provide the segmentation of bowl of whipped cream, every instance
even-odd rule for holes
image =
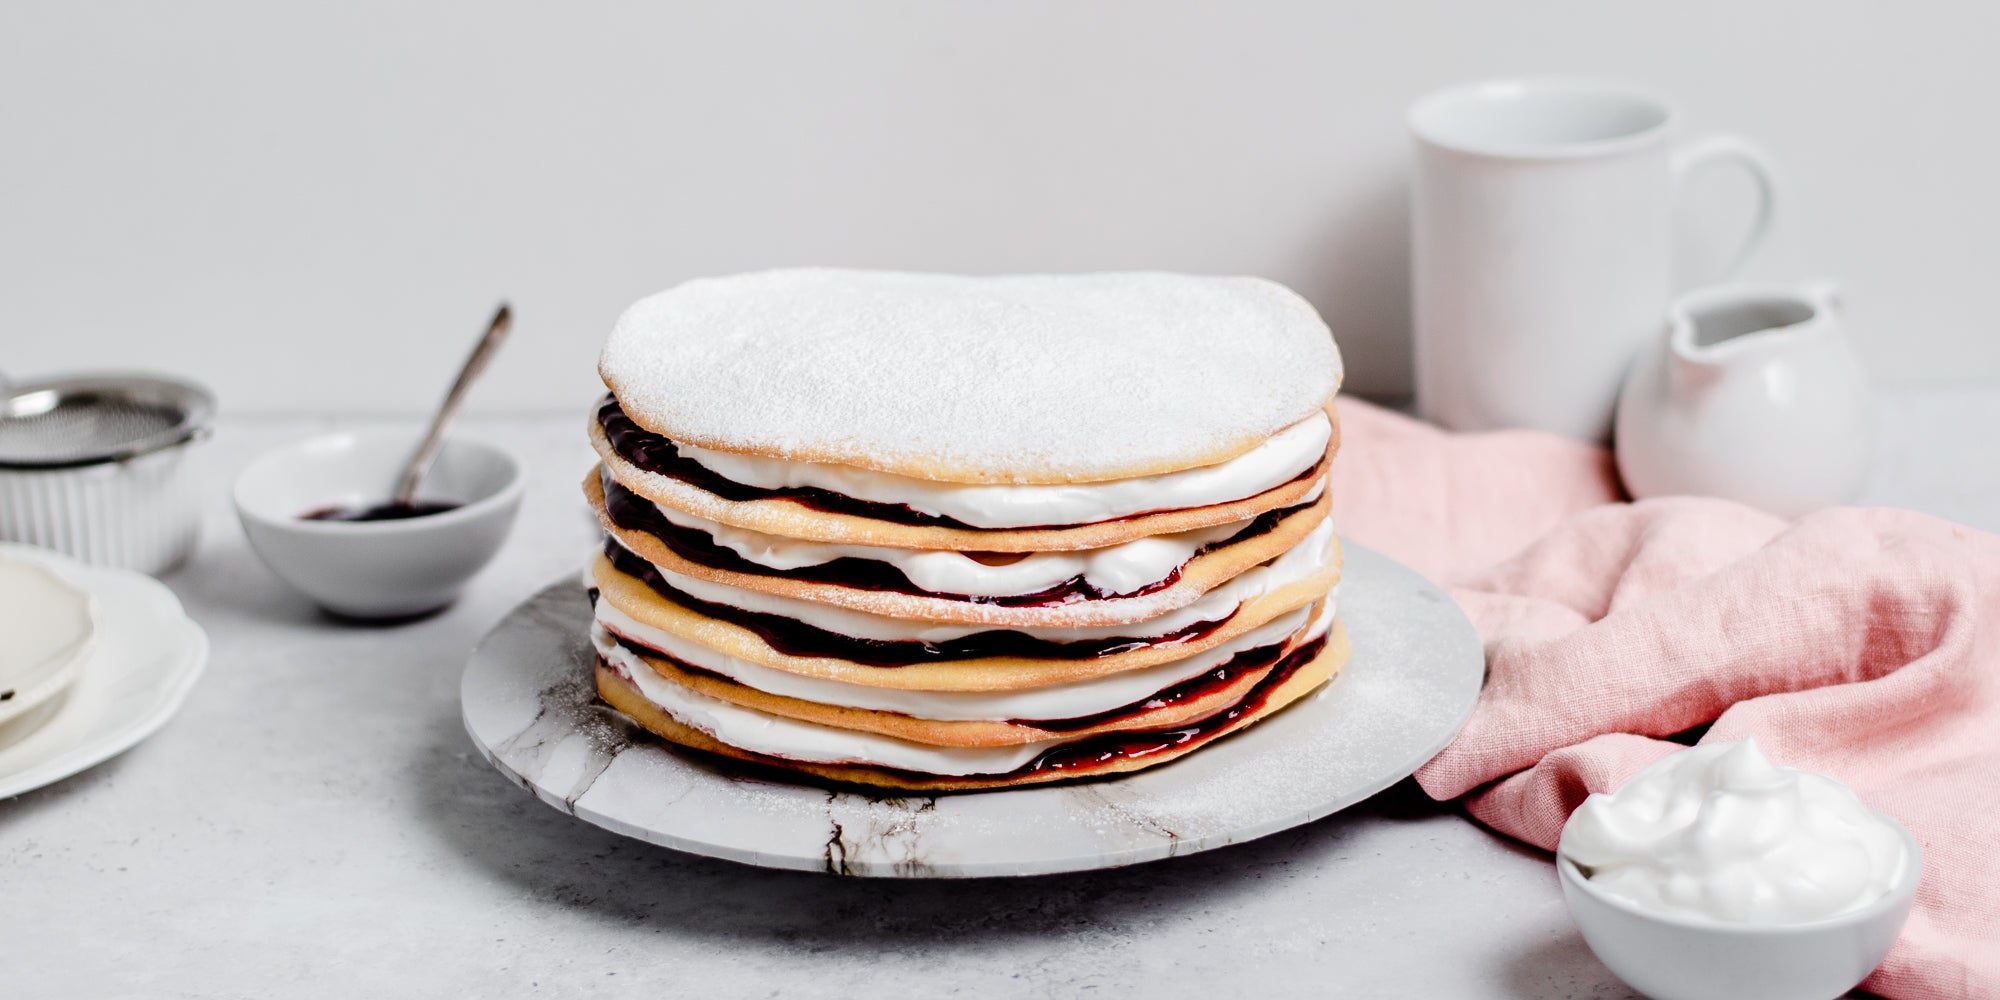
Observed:
[[[1557,864],[1565,900],[1588,946],[1613,973],[1653,1000],[1826,1000],[1843,994],[1867,977],[1887,954],[1908,916],[1922,865],[1920,845],[1898,821],[1863,804],[1851,789],[1831,777],[1774,764],[1752,740],[1699,746],[1669,755],[1642,770],[1615,792],[1593,794],[1570,816],[1559,842]]]

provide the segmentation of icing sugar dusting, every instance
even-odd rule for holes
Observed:
[[[998,482],[1102,480],[1222,461],[1314,413],[1337,389],[1343,369],[1332,337],[1309,303],[1279,284],[1251,277],[1204,277],[1151,272],[984,277],[798,268],[696,280],[639,301],[618,320],[599,367],[623,405],[639,422],[688,443],[782,458],[840,463],[939,479]]]

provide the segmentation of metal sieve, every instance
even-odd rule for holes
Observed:
[[[187,383],[154,377],[126,376],[84,376],[9,387],[0,390],[0,469],[57,469],[123,461],[186,442],[205,432],[214,410],[214,401],[206,391]]]
[[[184,560],[195,545],[201,513],[197,483],[188,463],[191,446],[208,434],[215,408],[213,397],[199,386],[169,378],[122,374],[78,376],[0,387],[0,540],[20,542],[64,552],[89,562],[158,573]]]

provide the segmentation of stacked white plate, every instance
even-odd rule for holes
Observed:
[[[10,797],[70,776],[120,753],[156,731],[177,710],[206,664],[207,639],[169,590],[155,580],[132,571],[89,566],[51,551],[0,543],[0,798]]]
[[[41,563],[18,559],[0,559],[0,724],[14,720],[66,692],[80,674],[96,641],[94,601],[90,594]]]

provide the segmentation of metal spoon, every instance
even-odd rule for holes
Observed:
[[[404,467],[392,496],[392,505],[406,507],[411,504],[420,481],[435,459],[440,449],[447,426],[456,414],[473,383],[505,340],[511,326],[511,311],[509,305],[503,302],[491,320],[489,326],[460,369],[455,380],[438,409],[423,439]]]

